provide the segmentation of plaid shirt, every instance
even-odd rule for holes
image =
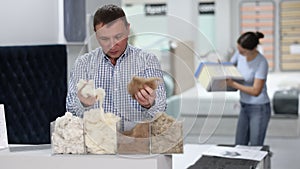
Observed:
[[[129,45],[128,45],[124,53],[120,57],[115,65],[112,65],[109,59],[100,48],[98,48],[88,53],[78,57],[76,61],[72,72],[71,72],[67,97],[66,100],[66,106],[67,110],[77,116],[82,117],[84,112],[90,109],[99,108],[99,104],[98,102],[94,105],[90,107],[83,107],[77,96],[77,84],[80,79],[88,80],[93,79],[95,83],[95,88],[103,88],[105,91],[105,96],[103,104],[104,112],[110,112],[122,118],[123,121],[139,121],[153,117],[156,112],[164,112],[166,108],[166,93],[164,83],[161,83],[156,91],[156,99],[154,105],[148,109],[144,108],[127,93],[127,85],[131,80],[133,76],[150,77],[158,77],[163,78],[163,74],[158,61],[155,55],[147,53],[142,50]]]

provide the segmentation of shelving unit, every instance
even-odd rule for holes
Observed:
[[[242,1],[240,5],[240,22],[241,26],[240,27],[240,31],[241,33],[249,31],[259,31],[261,32],[266,36],[262,39],[260,39],[260,42],[264,56],[267,58],[269,65],[269,69],[270,71],[274,70],[274,56],[275,58],[274,51],[274,15],[275,7],[273,1]]]
[[[300,53],[295,53],[291,52],[291,48],[293,44],[299,47],[300,43],[300,1],[282,1],[280,4],[280,41],[281,45],[280,50],[280,59],[281,63],[280,64],[281,70],[285,71],[289,71],[300,70]]]

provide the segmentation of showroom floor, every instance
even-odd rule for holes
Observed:
[[[267,137],[265,141],[265,144],[270,146],[270,149],[272,153],[271,162],[271,169],[299,169],[300,163],[299,153],[300,151],[300,138],[299,136],[297,137]],[[205,144],[233,144],[234,142],[234,138],[230,136],[214,136],[214,135],[209,138]],[[198,141],[198,137],[190,137],[189,135],[189,137],[185,139],[185,143],[197,143]]]

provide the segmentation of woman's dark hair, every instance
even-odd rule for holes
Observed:
[[[245,49],[252,50],[257,47],[258,43],[259,45],[259,40],[260,38],[264,38],[264,34],[260,32],[247,32],[243,33],[238,39],[237,42],[241,47]]]
[[[122,8],[112,4],[108,4],[101,7],[95,12],[93,21],[94,31],[96,31],[95,29],[96,25],[101,24],[99,23],[108,24],[113,23],[114,21],[118,19],[122,19],[126,25],[128,24],[125,13]]]

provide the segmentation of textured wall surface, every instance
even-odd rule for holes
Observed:
[[[66,47],[63,45],[49,45],[45,46],[22,46],[0,47],[0,103],[4,104],[9,144],[43,144],[50,143],[50,122],[54,120],[65,113],[65,100],[67,89],[67,58]]]

